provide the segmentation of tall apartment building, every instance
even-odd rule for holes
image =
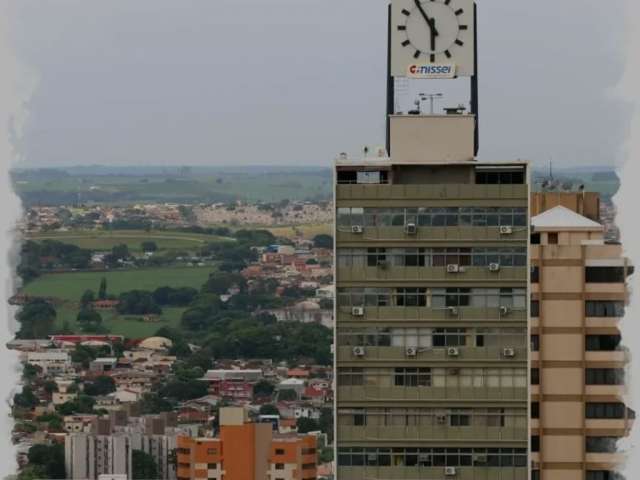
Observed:
[[[475,162],[478,146],[475,10],[474,0],[426,1],[392,0],[390,8],[387,148],[365,153],[364,160],[351,161],[343,154],[335,166],[336,246],[336,277],[337,297],[335,347],[336,373],[337,473],[340,480],[434,479],[523,480],[528,478],[528,248],[528,164]],[[399,111],[394,97],[395,79],[470,78],[470,111],[463,106],[425,114],[419,107],[405,114]]]
[[[101,475],[126,475],[130,478],[132,471],[132,454],[131,441],[128,435],[124,434],[108,435],[98,435],[82,433],[75,433],[65,435],[65,460],[66,478],[70,479],[95,480]]]
[[[619,326],[627,298],[626,278],[633,270],[623,253],[621,245],[604,242],[604,227],[599,223],[559,204],[532,217],[531,265],[532,301],[531,305],[532,385],[531,395],[533,480],[613,480],[623,478],[614,473],[623,458],[616,451],[617,440],[629,434],[634,414],[624,403],[624,369],[627,362],[627,352],[620,347],[621,340]],[[541,203],[548,202],[539,193]],[[573,194],[579,201],[583,194]],[[576,206],[579,202],[563,203]]]
[[[283,436],[275,436],[271,423],[250,423],[244,408],[220,408],[220,436],[216,438],[195,438],[184,436],[178,437],[177,448],[177,480],[315,480],[317,476],[317,459],[316,438],[310,435],[302,436],[293,435]]]

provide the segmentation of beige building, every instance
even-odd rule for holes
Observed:
[[[531,274],[532,295],[531,310],[531,403],[531,435],[533,480],[611,480],[620,478],[614,472],[622,457],[616,451],[616,441],[629,433],[634,415],[623,403],[624,383],[624,369],[627,362],[627,353],[620,345],[619,323],[623,315],[627,294],[626,278],[633,271],[619,244],[609,244],[604,241],[604,230],[602,225],[563,206],[559,205],[532,217]],[[537,198],[542,205],[545,199]]]

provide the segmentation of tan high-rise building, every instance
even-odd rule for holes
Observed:
[[[619,323],[623,315],[627,294],[626,278],[633,271],[619,244],[606,244],[602,225],[562,205],[580,205],[567,198],[559,204],[532,217],[531,274],[531,347],[532,385],[531,390],[532,476],[533,480],[612,480],[620,478],[614,473],[622,458],[616,451],[616,440],[628,435],[634,414],[623,404],[624,382],[624,369],[627,362],[627,352],[620,347]],[[556,198],[546,199],[540,193],[537,200],[541,204],[553,204]],[[573,194],[576,199],[583,198],[582,194]]]

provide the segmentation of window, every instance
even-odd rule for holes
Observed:
[[[283,455],[285,454],[285,450],[283,449],[276,449],[275,451],[275,455]]]
[[[532,233],[531,235],[531,239],[530,243],[533,245],[537,245],[541,244],[541,234],[539,233]]]
[[[397,288],[396,304],[397,306],[412,307],[426,307],[426,289],[422,288]]]
[[[402,368],[395,368],[394,377],[394,386],[415,387],[431,387],[431,368]]]
[[[533,299],[530,303],[530,313],[532,318],[536,318],[539,317],[539,301]]]
[[[466,329],[454,329],[434,329],[433,334],[433,347],[449,347],[466,346]]]
[[[210,455],[216,455],[217,453],[217,449],[215,448],[211,448],[207,449],[207,454]]]
[[[539,436],[531,436],[531,451],[534,452],[539,452],[540,450],[540,440]]]
[[[338,381],[341,386],[360,386],[364,385],[364,371],[362,368],[352,367],[347,367],[338,369]]]
[[[624,301],[586,301],[586,317],[624,317]]]
[[[625,283],[625,274],[624,267],[586,267],[585,276],[586,283]]]
[[[617,449],[617,445],[618,437],[586,437],[586,451],[590,453],[615,453]]]
[[[624,476],[616,472],[608,471],[586,471],[586,480],[625,480]]]
[[[284,470],[285,467],[283,463],[276,463],[275,465],[275,469],[278,470]]]
[[[548,244],[550,245],[554,245],[558,244],[558,233],[556,232],[550,232],[546,235],[548,235]]]
[[[376,267],[383,264],[386,260],[386,248],[369,248],[367,251],[367,266],[372,267]]]
[[[622,403],[587,403],[586,406],[585,416],[589,419],[621,419],[625,418],[626,406]]]
[[[207,466],[208,469],[217,469],[217,463],[208,463]]]
[[[531,402],[531,418],[534,419],[538,419],[539,417],[539,402]]]
[[[613,351],[618,350],[619,346],[621,342],[621,335],[586,335],[586,351]]]
[[[353,415],[353,425],[356,426],[366,426],[366,414],[364,410],[360,410],[362,411],[356,411]]]
[[[532,368],[531,371],[531,384],[534,385],[539,385],[539,369],[537,368]]]
[[[539,352],[539,335],[531,335],[531,351],[537,352],[538,350]]]
[[[537,266],[531,266],[530,269],[530,279],[531,283],[538,283],[539,281],[539,267]]]
[[[531,480],[540,480],[540,471],[538,470],[532,470],[531,475]]]
[[[596,369],[598,368],[585,369],[585,383],[588,385],[624,385],[624,369],[604,368]]]
[[[476,170],[476,184],[500,184],[504,185],[511,184],[524,184],[525,180],[525,175],[523,170],[519,169],[518,170],[496,171],[488,171]]]
[[[452,427],[466,427],[471,425],[471,412],[468,410],[453,410],[449,417],[450,423],[448,424]]]

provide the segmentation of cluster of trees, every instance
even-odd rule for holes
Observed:
[[[45,240],[38,242],[29,240],[22,245],[21,250],[21,260],[18,266],[17,271],[22,280],[26,283],[38,277],[42,271],[51,270],[53,267],[79,269],[88,268],[91,260],[92,252],[77,246],[53,240]]]
[[[35,444],[29,450],[27,455],[28,461],[28,465],[21,472],[18,477],[18,480],[32,480],[45,478],[50,479],[66,479],[64,444],[53,444],[49,445],[43,444]]]
[[[55,308],[48,302],[42,299],[33,299],[24,305],[17,315],[17,319],[20,324],[20,329],[15,336],[20,339],[29,339],[44,338],[53,333],[57,314]]]

